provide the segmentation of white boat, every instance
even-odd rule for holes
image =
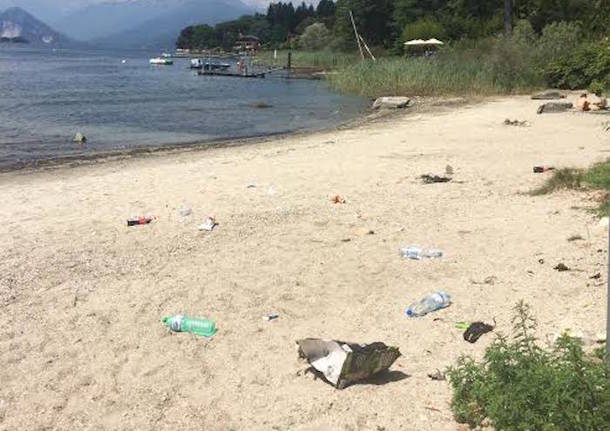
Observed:
[[[151,58],[148,62],[152,65],[173,65],[173,60],[166,58],[157,57],[155,58]]]

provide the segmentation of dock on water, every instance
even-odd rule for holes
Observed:
[[[220,76],[229,77],[250,78],[265,78],[266,72],[252,73],[237,73],[213,70],[201,70],[197,72],[199,76]]]

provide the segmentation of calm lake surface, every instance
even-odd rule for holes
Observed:
[[[201,76],[190,70],[188,59],[174,59],[174,66],[150,66],[148,60],[156,54],[149,53],[59,50],[55,51],[0,46],[0,169],[23,166],[37,161],[86,156],[141,147],[157,147],[170,144],[183,144],[237,137],[247,137],[302,130],[317,130],[337,125],[355,117],[365,109],[365,99],[332,93],[323,81],[291,80],[272,74],[265,79],[249,79]],[[73,143],[72,138],[78,130],[88,137],[88,143],[84,146]],[[252,106],[261,102],[272,106],[264,109]]]

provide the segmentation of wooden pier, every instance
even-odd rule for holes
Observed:
[[[214,70],[199,70],[197,75],[204,76],[222,76],[226,77],[249,78],[265,78],[266,72],[255,73],[243,74],[230,72],[226,72]]]

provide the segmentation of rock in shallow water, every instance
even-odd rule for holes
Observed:
[[[377,98],[373,104],[372,109],[399,109],[407,107],[411,100],[407,97],[403,97],[393,96],[391,97],[383,97]]]

